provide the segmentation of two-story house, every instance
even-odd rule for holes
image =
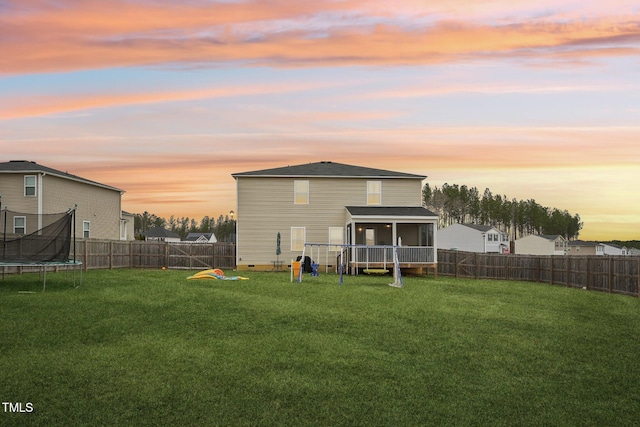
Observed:
[[[588,255],[605,256],[605,247],[602,243],[590,241],[572,240],[567,243],[567,251],[569,255]]]
[[[471,224],[463,224],[457,223],[439,230],[438,235],[438,246],[443,249],[453,249],[463,251],[482,253],[509,253],[510,247],[510,240],[507,234],[492,226]]]
[[[30,234],[43,226],[37,218],[43,214],[64,212],[76,206],[76,238],[90,238],[120,240],[130,240],[134,239],[133,228],[133,215],[123,212],[121,206],[121,197],[124,191],[120,189],[83,178],[29,161],[8,161],[0,164],[0,192],[2,209],[13,212],[35,215],[36,220],[29,216],[16,214],[6,220],[7,233],[20,234]]]
[[[276,259],[276,238],[281,235],[280,259],[289,260],[301,255],[306,243],[326,244],[333,260],[339,252],[345,251],[345,245],[396,245],[401,241],[404,248],[416,248],[420,254],[413,264],[401,260],[401,267],[434,266],[437,261],[436,252],[437,215],[422,207],[421,193],[424,176],[324,161],[313,163],[232,174],[237,182],[237,269],[270,269]],[[346,251],[350,265],[357,263],[355,251]]]
[[[568,249],[566,239],[560,235],[537,235],[531,234],[516,240],[515,243],[515,254],[532,255],[566,255]]]

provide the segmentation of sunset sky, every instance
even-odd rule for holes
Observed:
[[[431,187],[447,183],[477,187],[518,199],[533,199],[541,205],[580,214],[583,221],[582,240],[640,239],[640,2],[636,0],[537,0],[420,0],[313,0],[182,0],[0,0],[0,161],[29,160],[126,190],[122,209],[134,213],[150,212],[163,217],[216,217],[235,208],[235,183],[230,173],[325,160],[426,175]]]

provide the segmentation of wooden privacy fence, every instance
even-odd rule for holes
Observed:
[[[640,257],[618,256],[548,256],[488,254],[456,251],[438,250],[438,273],[447,276],[470,278],[500,279],[539,282],[578,288],[630,295],[640,297]]]
[[[213,268],[225,268],[236,269],[236,258],[235,243],[206,243],[172,242],[122,241],[100,240],[85,240],[76,242],[75,247],[75,258],[83,263],[83,269],[147,268],[192,269],[201,270]]]

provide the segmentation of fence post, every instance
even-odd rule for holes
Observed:
[[[458,269],[459,267],[458,262],[458,258],[459,252],[457,251],[455,252],[454,263],[455,261],[454,268],[455,266],[454,273],[454,277],[457,278],[458,276]]]
[[[591,261],[590,263],[591,257],[587,257],[586,264],[586,273],[585,278],[586,276],[586,282],[585,287],[588,291],[590,288],[590,273],[591,269],[590,267]]]
[[[569,287],[570,287],[571,269],[571,263],[572,259],[570,258],[567,259],[566,274],[566,286]]]
[[[552,286],[554,283],[554,256],[551,256],[550,259],[550,275],[549,282]]]
[[[613,287],[614,270],[613,272],[614,265],[614,258],[610,256],[609,263],[609,280],[608,287],[609,293],[612,293]]]
[[[111,239],[109,242],[109,270],[113,269],[113,242]]]
[[[476,252],[474,252],[474,279],[478,279],[478,272],[479,268],[478,261],[478,253]]]
[[[88,261],[89,257],[88,250],[88,240],[85,239],[84,242],[84,261],[83,263],[85,271],[88,271]]]

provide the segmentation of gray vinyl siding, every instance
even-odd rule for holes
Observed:
[[[281,260],[287,264],[291,259],[295,259],[301,252],[291,252],[291,227],[306,227],[306,242],[329,243],[329,227],[345,227],[346,219],[346,206],[366,206],[367,196],[367,180],[382,181],[382,206],[421,206],[421,179],[341,178],[311,177],[306,178],[280,177],[256,177],[238,176],[237,180],[238,214],[237,223],[238,265],[250,265],[261,266],[268,265],[276,259],[276,233],[281,232]],[[295,180],[309,180],[309,205],[294,205],[293,184]]]
[[[83,221],[90,221],[90,238],[119,240],[120,236],[121,196],[120,192],[107,188],[87,184],[49,175],[43,178],[43,212],[63,212],[77,205],[76,216],[76,238],[83,238]]]
[[[38,175],[34,173],[29,174],[0,174],[0,191],[2,207],[0,208],[16,212],[37,213],[38,201],[38,195],[41,189],[36,187],[37,196],[24,196],[24,179],[25,175]],[[36,180],[36,186],[38,181]]]
[[[481,253],[485,253],[485,243],[481,232],[459,224],[453,224],[451,226],[438,230],[438,247],[444,249],[457,249],[461,251],[477,252]]]
[[[554,255],[554,242],[535,235],[530,235],[515,241],[515,254],[541,255]]]

